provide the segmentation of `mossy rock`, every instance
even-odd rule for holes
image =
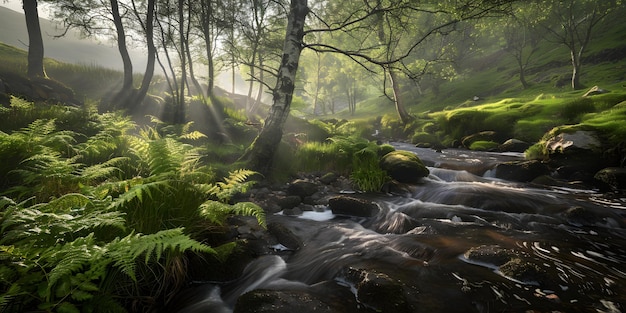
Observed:
[[[388,153],[381,159],[381,168],[387,172],[391,178],[401,183],[406,183],[411,184],[418,183],[422,177],[425,177],[429,175],[429,171],[417,155],[409,151],[401,150]]]
[[[542,285],[549,282],[549,280],[545,270],[538,265],[534,263],[525,261],[519,258],[513,258],[513,259],[499,267],[500,272],[505,276],[527,284],[538,284]]]
[[[626,168],[614,167],[608,167],[610,168],[605,168],[599,171],[594,175],[594,179],[602,183],[607,185],[610,189],[621,190],[626,190]]]
[[[500,144],[496,142],[492,141],[474,141],[469,147],[470,150],[477,151],[498,151]]]

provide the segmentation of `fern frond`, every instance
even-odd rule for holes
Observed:
[[[203,138],[207,138],[208,137],[204,134],[198,131],[191,131],[193,132],[186,133],[180,136],[181,139],[196,140]]]
[[[229,205],[218,201],[208,200],[200,205],[199,210],[199,215],[216,224],[223,224],[227,216],[231,215],[254,216],[261,227],[266,227],[266,221],[265,212],[262,208],[255,204],[250,202],[240,202],[233,205]]]
[[[54,247],[42,255],[41,259],[54,266],[50,272],[48,278],[48,292],[50,292],[58,280],[71,274],[78,272],[93,263],[97,258],[102,256],[101,249],[95,243],[93,232],[87,236],[79,238],[72,242],[62,245]]]
[[[116,164],[129,161],[129,157],[117,157],[109,160],[103,163],[97,164],[77,170],[81,179],[86,182],[91,182],[104,179],[109,178],[115,173],[122,172],[119,168],[115,166]]]
[[[141,203],[145,195],[146,197],[152,198],[153,193],[164,193],[169,190],[171,190],[170,182],[166,180],[160,180],[155,182],[145,183],[133,186],[126,192],[121,195],[112,202],[109,209],[114,210],[124,206],[133,201],[137,201]]]
[[[68,213],[77,208],[81,208],[86,206],[90,204],[92,200],[86,196],[78,193],[69,193],[71,194],[66,194],[43,205],[39,206],[39,209],[45,212],[59,212]]]
[[[209,195],[214,197],[223,202],[229,202],[232,197],[238,193],[245,193],[254,185],[255,181],[246,181],[248,178],[257,173],[253,171],[245,169],[240,169],[235,171],[230,172],[228,177],[224,178],[224,182],[218,182],[212,186],[203,186],[203,190]]]
[[[176,228],[174,229],[164,230],[154,234],[145,235],[139,234],[132,234],[119,240],[109,243],[106,248],[107,252],[107,257],[111,258],[113,265],[118,268],[132,279],[136,281],[135,272],[135,262],[139,257],[143,256],[143,260],[146,264],[152,261],[159,261],[165,251],[169,251],[178,253],[182,253],[187,251],[200,252],[215,254],[215,250],[209,246],[203,244],[192,239],[188,236],[184,234],[182,228]]]
[[[236,215],[248,216],[252,216],[256,218],[259,225],[266,229],[266,218],[265,211],[261,207],[254,203],[250,202],[238,202],[231,207],[231,212]]]

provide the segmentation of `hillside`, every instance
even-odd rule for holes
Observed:
[[[46,19],[40,18],[46,57],[74,64],[97,65],[107,68],[122,70],[122,63],[117,48],[110,43],[81,38],[80,32],[74,31],[70,31],[65,37],[57,38],[54,37],[62,32],[60,25]],[[19,12],[0,6],[0,42],[22,49],[27,49],[28,37],[23,13]],[[138,70],[142,70],[147,60],[141,51],[131,51],[131,55],[135,66]]]

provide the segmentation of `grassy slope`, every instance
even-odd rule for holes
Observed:
[[[568,78],[572,75],[568,49],[554,43],[543,41],[528,70],[527,81],[532,85],[524,91],[519,81],[516,64],[513,57],[491,46],[493,52],[474,57],[467,62],[466,66],[471,69],[462,74],[455,80],[441,85],[439,96],[429,94],[418,96],[408,92],[404,94],[409,111],[421,117],[427,116],[439,122],[439,128],[445,131],[438,133],[439,139],[449,142],[474,131],[495,130],[507,135],[532,142],[538,141],[548,130],[560,125],[583,123],[606,126],[610,124],[614,126],[601,128],[613,139],[626,138],[626,132],[616,125],[626,124],[620,107],[613,106],[626,99],[626,56],[622,54],[620,60],[603,61],[601,55],[612,49],[626,49],[626,25],[617,20],[609,20],[597,29],[585,56],[592,59],[583,64],[582,83],[589,87],[597,85],[604,89],[609,90],[609,94],[594,97],[588,101],[579,100],[588,89],[574,91],[570,89]],[[387,114],[395,117],[394,107],[390,101],[376,97],[359,103],[356,114],[352,116],[342,111],[337,115],[342,118],[365,119]],[[477,94],[482,99],[476,102],[469,100]],[[466,124],[472,122],[481,126],[471,125]]]

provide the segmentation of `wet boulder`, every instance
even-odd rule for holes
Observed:
[[[499,267],[500,272],[505,276],[524,283],[529,284],[536,284],[543,285],[549,282],[548,276],[545,270],[538,265],[534,263],[523,260],[520,258],[514,258]]]
[[[338,175],[332,172],[328,172],[319,178],[319,179],[322,184],[329,185],[337,181],[339,177],[338,176]]]
[[[298,250],[302,246],[302,242],[293,232],[283,225],[279,223],[271,223],[267,225],[268,232],[274,236],[278,242],[288,249],[293,250]]]
[[[299,196],[291,195],[293,196],[288,196],[277,198],[276,199],[276,203],[280,208],[284,210],[293,209],[293,208],[298,206],[302,202],[302,198]]]
[[[548,166],[542,162],[537,160],[531,160],[529,161],[515,161],[500,163],[495,168],[495,176],[498,178],[513,181],[524,182],[528,182],[540,176],[548,174],[550,171]]]
[[[316,284],[308,288],[303,288],[284,290],[256,289],[241,295],[237,300],[234,307],[233,313],[259,313],[263,312],[272,313],[289,313],[296,312],[301,313],[324,312],[332,313],[337,312],[352,313],[363,312],[359,306],[350,290],[331,281]]]
[[[429,170],[419,158],[418,156],[411,152],[402,150],[397,150],[384,155],[381,161],[381,168],[387,172],[391,178],[401,183],[414,184],[419,182],[421,178],[429,175]]]
[[[598,152],[602,145],[601,141],[598,139],[598,135],[594,131],[582,130],[578,130],[570,133],[566,132],[561,132],[546,140],[545,145],[550,154],[578,154],[580,150],[585,151]]]
[[[468,261],[488,264],[498,266],[500,266],[508,262],[516,256],[515,250],[507,249],[503,248],[497,245],[482,245],[480,246],[471,248],[467,251],[463,255]]]
[[[594,175],[594,179],[598,181],[606,186],[611,189],[616,190],[626,190],[626,168],[620,167],[609,167],[603,169],[599,171]]]
[[[526,151],[531,145],[527,142],[516,139],[509,139],[502,143],[499,147],[499,151],[504,152],[517,152],[522,153]]]
[[[405,287],[400,281],[392,279],[388,275],[371,270],[350,267],[341,271],[335,280],[348,285],[354,290],[357,301],[366,307],[376,312],[393,312],[397,313],[412,312],[416,311],[411,306],[407,298]]]
[[[568,222],[573,225],[580,226],[590,226],[595,224],[598,222],[602,221],[602,217],[595,212],[587,208],[576,206],[568,209],[564,212],[564,216]]]
[[[288,186],[287,191],[287,195],[298,196],[304,198],[312,195],[316,193],[319,187],[314,183],[306,180],[299,179],[294,181]]]
[[[362,217],[371,217],[375,215],[379,210],[378,206],[373,202],[353,197],[345,196],[336,196],[328,200],[328,205],[331,210],[333,214],[340,215],[344,215]]]
[[[244,294],[238,298],[234,308],[233,313],[288,313],[297,312],[301,313],[314,312],[333,312],[332,308],[321,299],[307,292],[295,290],[289,291],[258,289]]]

